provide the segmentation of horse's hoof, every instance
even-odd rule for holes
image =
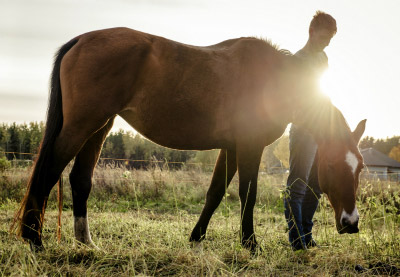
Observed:
[[[34,241],[29,240],[29,243],[31,251],[35,253],[41,252],[45,250],[45,249],[40,239],[39,244],[37,241],[33,242]]]
[[[44,247],[41,239],[40,236],[34,235],[31,234],[33,233],[28,234],[24,234],[24,232],[21,236],[22,240],[28,243],[29,243],[31,251],[34,252],[39,252],[44,250]]]
[[[92,242],[87,246],[94,250],[100,250],[100,248]]]
[[[262,252],[262,251],[261,247],[260,247],[255,239],[250,239],[246,240],[242,240],[242,246],[250,251],[251,254],[254,255],[258,253]]]
[[[189,239],[190,242],[200,242],[205,239],[205,234],[201,234],[198,232],[193,231]]]
[[[75,246],[79,248],[89,248],[95,250],[100,250],[100,248],[91,241],[87,242],[83,242],[76,240],[75,241]]]

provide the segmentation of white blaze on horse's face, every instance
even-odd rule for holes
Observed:
[[[343,146],[339,143],[335,145],[324,145],[319,148],[319,157],[320,161],[319,168],[319,175],[320,187],[323,192],[327,194],[332,205],[335,211],[335,216],[337,228],[340,234],[347,233],[354,233],[358,232],[358,227],[359,215],[356,206],[356,192],[358,185],[358,178],[360,171],[360,164],[362,164],[362,158],[360,154],[346,147],[341,147]]]
[[[358,226],[359,218],[359,214],[356,205],[356,193],[359,182],[359,177],[363,164],[363,158],[357,147],[361,137],[365,129],[366,120],[362,120],[348,138],[347,134],[342,137],[339,136],[336,141],[334,136],[331,140],[321,141],[318,146],[318,177],[321,190],[326,193],[335,212],[335,218],[337,230],[340,234],[349,233],[355,233],[359,232]]]
[[[340,223],[341,221],[342,226],[349,225],[354,225],[358,223],[359,218],[359,214],[356,206],[353,211],[349,214],[343,209],[341,216]]]
[[[345,158],[346,163],[350,166],[351,171],[353,174],[354,177],[359,162],[355,154],[350,151],[348,151],[346,155],[346,160]]]
[[[351,212],[350,210],[346,211],[343,207],[340,218],[340,224],[342,228],[347,228],[349,233],[359,232],[357,227],[359,218],[359,214],[356,206],[354,206],[354,208]],[[349,167],[352,174],[354,178],[354,181],[357,182],[356,178],[358,178],[358,176],[356,176],[356,171],[359,166],[360,161],[359,161],[357,157],[352,151],[348,151],[345,156],[345,161]]]

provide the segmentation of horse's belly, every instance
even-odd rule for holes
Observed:
[[[206,122],[195,118],[185,117],[183,114],[179,119],[175,116],[169,116],[160,114],[156,112],[152,113],[146,113],[145,116],[138,114],[131,110],[127,110],[119,114],[125,120],[138,132],[150,140],[160,145],[171,148],[182,150],[205,150],[219,148],[228,148],[232,143],[232,137],[229,130],[216,130],[215,125],[210,122]]]

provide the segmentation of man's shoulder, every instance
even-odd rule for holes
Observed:
[[[326,51],[321,51],[321,54],[322,58],[326,59],[327,61],[328,59],[328,57],[326,53],[324,52]]]
[[[302,49],[298,50],[294,55],[298,57],[303,58],[307,57],[309,55],[304,49],[303,47]]]
[[[308,51],[307,51],[303,48],[299,50],[294,54],[294,55],[301,58],[306,58],[317,57],[321,59],[326,59],[327,61],[328,57],[326,53],[324,52],[326,51],[315,52],[317,53],[312,53]]]
[[[323,51],[312,53],[303,49],[301,49],[295,53],[295,56],[300,57],[298,58],[303,59],[308,63],[309,63],[314,66],[327,66],[328,64],[328,59],[327,54]]]

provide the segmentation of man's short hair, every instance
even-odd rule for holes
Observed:
[[[318,30],[322,29],[326,29],[332,32],[333,36],[337,31],[336,21],[332,16],[326,13],[321,11],[317,11],[312,20],[310,24],[310,28],[316,29]]]

